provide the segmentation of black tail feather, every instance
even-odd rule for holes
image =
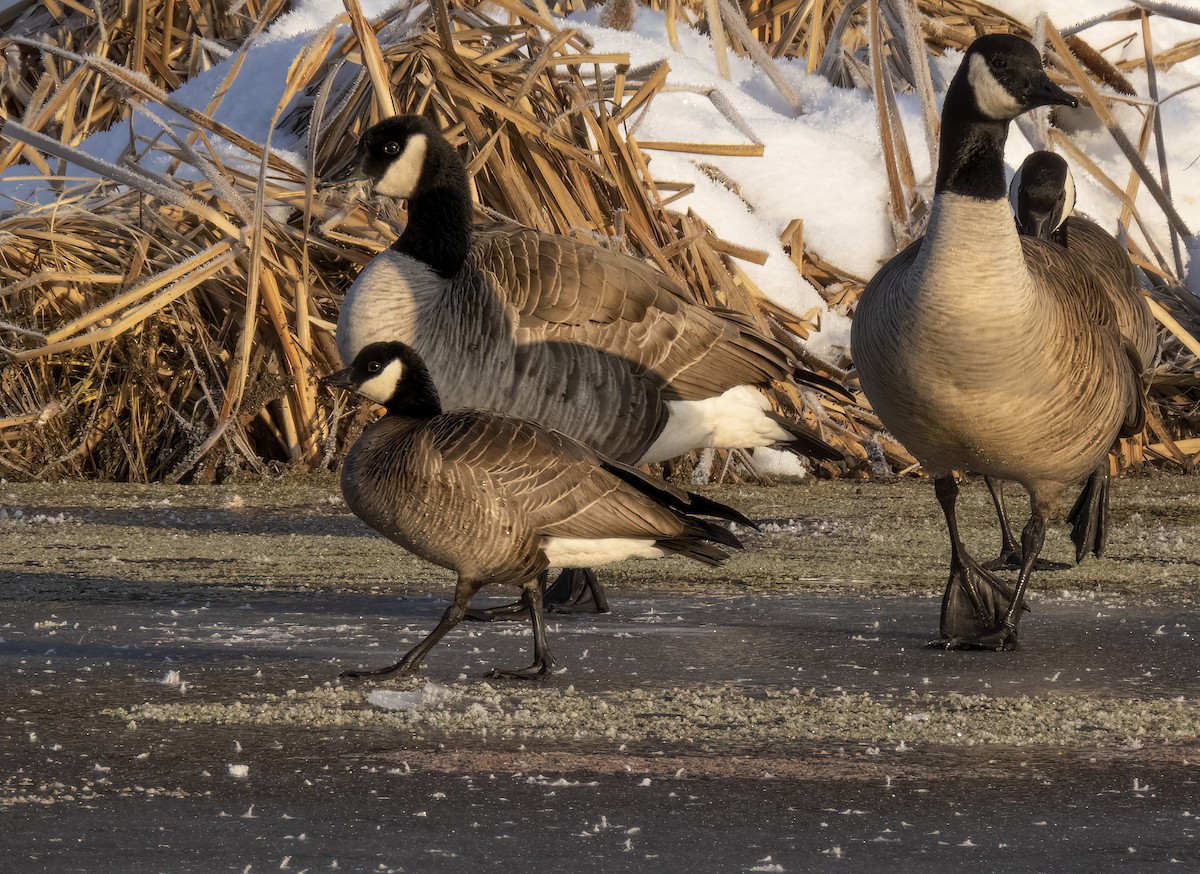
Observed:
[[[833,379],[802,368],[796,368],[793,375],[794,380],[801,384],[810,386],[846,403],[856,403],[856,399],[853,393],[842,384]]]
[[[728,559],[729,555],[719,548],[709,543],[689,538],[669,538],[656,541],[656,545],[669,552],[690,558],[712,566],[720,565]]]
[[[604,469],[616,476],[657,502],[685,515],[696,514],[726,519],[757,529],[758,525],[734,508],[703,496],[680,489],[629,466],[606,459],[602,463]]]
[[[695,518],[688,518],[688,528],[684,531],[688,535],[713,541],[740,550],[744,548],[742,543],[730,530],[719,524],[707,520]]]
[[[793,440],[779,445],[797,454],[821,460],[844,462],[846,457],[842,452],[811,432],[809,426],[795,420],[787,418],[776,413],[768,411],[767,415],[783,428],[793,435]]]

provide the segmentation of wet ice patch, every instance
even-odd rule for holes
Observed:
[[[451,688],[430,682],[420,689],[405,691],[377,689],[368,694],[367,699],[370,704],[383,710],[400,711],[412,711],[446,702],[459,696]]]

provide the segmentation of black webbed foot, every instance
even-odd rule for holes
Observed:
[[[484,675],[488,678],[495,679],[530,680],[544,681],[550,676],[552,663],[547,661],[535,663],[526,668],[512,670],[496,668],[492,668]]]
[[[484,622],[505,621],[525,621],[529,619],[529,613],[523,601],[517,601],[509,604],[486,608],[471,609],[466,612],[465,619],[472,621]]]
[[[371,677],[382,677],[394,674],[398,676],[408,676],[416,672],[417,664],[405,665],[405,660],[396,664],[376,669],[346,670],[339,674],[340,679],[357,679]]]
[[[996,631],[973,638],[953,637],[944,637],[929,642],[928,647],[950,650],[960,650],[983,649],[997,651],[1015,651],[1019,647],[1017,629],[1012,627],[1003,627]]]
[[[1089,477],[1067,518],[1072,527],[1071,538],[1076,548],[1076,563],[1082,561],[1089,552],[1099,558],[1103,555],[1107,540],[1109,480],[1106,460],[1103,466]]]
[[[961,553],[952,558],[951,573],[943,599],[940,630],[941,637],[929,645],[950,649],[982,648],[995,649],[1007,649],[1004,643],[1010,636],[1015,647],[1015,629],[1004,627],[1004,621],[1014,597],[1013,589],[974,561],[970,556]]]
[[[544,606],[547,612],[559,614],[580,613],[606,613],[610,612],[605,591],[596,576],[595,572],[588,568],[566,568],[546,591],[544,597]]]

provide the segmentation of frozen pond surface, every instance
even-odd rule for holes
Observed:
[[[430,627],[446,604],[446,577],[369,534],[338,503],[328,481],[206,489],[0,485],[0,533],[5,539],[0,619],[0,869],[19,871],[411,871],[514,870],[814,871],[1079,871],[1200,869],[1200,729],[1195,480],[1159,477],[1118,482],[1111,557],[1038,578],[1017,653],[946,653],[923,646],[935,630],[946,543],[928,484],[720,490],[720,496],[780,525],[747,539],[749,550],[715,572],[677,562],[629,564],[604,574],[614,584],[612,616],[550,619],[550,639],[560,672],[543,685],[484,682],[486,668],[527,664],[529,633],[520,625],[462,626],[433,651],[418,680],[341,685],[340,669],[385,664]],[[985,505],[967,505],[968,535],[991,548]],[[376,688],[417,703],[412,712],[380,710],[366,698]],[[1061,558],[1066,538],[1060,525],[1050,537]]]

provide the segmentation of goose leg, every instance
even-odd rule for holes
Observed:
[[[958,487],[951,473],[935,478],[935,491],[945,516],[951,541],[951,561],[950,574],[942,604],[940,628],[941,637],[930,645],[950,649],[967,648],[979,645],[977,641],[984,636],[995,632],[1003,616],[1009,614],[1013,596],[1008,586],[982,567],[970,556],[960,538],[955,509]]]
[[[553,613],[610,613],[605,590],[598,580],[594,571],[589,568],[564,568],[552,586],[546,590],[544,602],[546,609]]]
[[[1007,514],[1003,492],[1003,481],[995,479],[985,475],[984,480],[991,495],[1001,529],[1002,542],[999,557],[983,565],[986,570],[1000,570],[1011,567],[1019,567],[1021,560],[1021,553],[1017,543],[1012,533]]]
[[[1109,487],[1108,463],[1106,459],[1090,476],[1068,516],[1068,521],[1072,526],[1071,538],[1076,548],[1076,563],[1080,562],[1090,552],[1099,558],[1103,555],[1107,539]]]
[[[1046,496],[1036,489],[1032,496],[1032,514],[1022,533],[1023,558],[1016,587],[1007,610],[998,627],[993,632],[979,637],[972,643],[976,646],[1005,650],[1012,650],[1017,648],[1017,624],[1020,618],[1025,593],[1039,553],[1044,543],[1046,519],[1051,515],[1055,501],[1062,490],[1061,486],[1048,490],[1052,493]]]
[[[543,611],[540,603],[547,573],[543,571],[539,577],[528,581],[522,586],[522,602],[529,614],[533,632],[534,662],[528,668],[513,670],[493,668],[487,674],[488,678],[516,679],[546,679],[554,663],[548,649]]]
[[[610,609],[604,588],[590,568],[564,568],[553,584],[546,588],[543,599],[545,609],[555,614],[584,613],[609,613]],[[468,611],[467,618],[473,621],[520,621],[530,617],[524,599],[505,605]]]
[[[465,617],[471,600],[481,584],[460,578],[457,584],[453,602],[432,631],[406,654],[400,661],[392,665],[372,670],[348,670],[341,673],[340,677],[348,679],[354,678],[387,676],[395,673],[400,676],[408,676],[415,672],[428,653],[439,640]]]
[[[995,559],[982,565],[986,570],[993,571],[1009,569],[1018,569],[1022,566],[1023,553],[1012,532],[1007,515],[1003,491],[1003,481],[985,475],[984,479],[992,498],[1000,524],[1002,540],[999,556]],[[1064,570],[1071,567],[1064,563],[1046,560],[1039,558],[1034,565],[1034,570]]]

